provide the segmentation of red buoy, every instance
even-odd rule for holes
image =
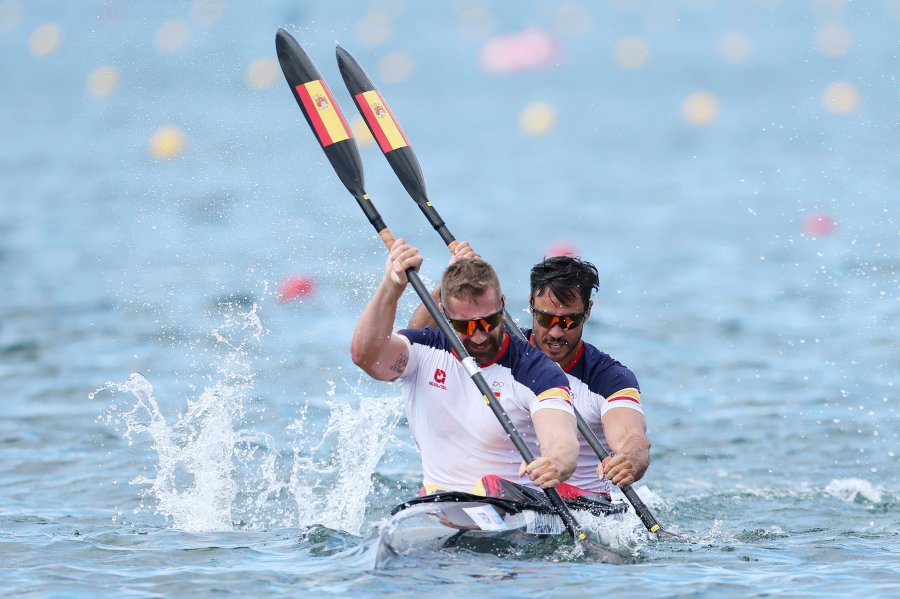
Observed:
[[[283,302],[293,301],[311,296],[315,291],[315,281],[310,277],[303,275],[293,275],[284,279],[279,287],[278,299]]]
[[[564,256],[579,257],[580,252],[576,246],[567,242],[555,242],[548,247],[545,252],[545,257],[548,258],[558,256]]]
[[[832,216],[826,213],[821,212],[809,214],[804,223],[804,229],[806,233],[814,237],[827,236],[833,234],[836,224],[836,222]]]

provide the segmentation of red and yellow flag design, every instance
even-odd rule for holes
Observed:
[[[610,403],[618,401],[626,401],[640,404],[640,391],[634,388],[627,388],[618,391],[611,396],[607,401]]]
[[[371,90],[357,95],[355,98],[369,126],[383,153],[409,146],[408,140],[395,120],[387,104],[376,90]]]
[[[311,120],[318,139],[323,147],[351,138],[347,124],[337,106],[330,91],[323,80],[314,80],[307,83],[296,86],[296,90]]]
[[[568,387],[555,387],[547,390],[537,396],[538,403],[549,400],[563,400],[567,405],[572,405],[570,390]]]

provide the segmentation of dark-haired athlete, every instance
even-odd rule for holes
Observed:
[[[596,453],[582,440],[576,472],[567,483],[590,491],[609,493],[609,481],[619,486],[631,484],[643,476],[649,464],[650,441],[646,435],[646,425],[638,382],[632,371],[608,355],[582,339],[584,324],[590,317],[593,304],[592,293],[600,288],[597,268],[589,262],[570,256],[549,257],[531,269],[529,302],[533,316],[533,329],[523,331],[532,343],[563,368],[569,378],[574,405],[605,447],[611,450],[612,456],[598,465]]]
[[[569,256],[546,258],[532,268],[529,301],[533,317],[533,328],[523,331],[532,343],[561,367],[568,376],[575,407],[612,456],[600,462],[586,441],[581,441],[576,471],[567,483],[589,492],[608,494],[612,483],[620,486],[633,483],[641,478],[649,465],[650,442],[646,434],[646,425],[638,382],[633,372],[608,355],[582,339],[584,324],[590,318],[593,292],[599,289],[599,277],[596,267],[589,262]],[[421,305],[408,324],[413,328],[435,325]],[[477,256],[467,243],[462,243],[451,261]]]

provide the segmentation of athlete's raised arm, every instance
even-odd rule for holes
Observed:
[[[369,375],[378,380],[389,381],[396,379],[404,372],[409,358],[409,346],[406,340],[392,333],[399,300],[408,284],[408,280],[405,273],[408,268],[419,269],[423,260],[417,249],[407,244],[402,238],[397,238],[392,246],[386,263],[384,276],[370,301],[358,319],[351,340],[350,351],[353,362]]]

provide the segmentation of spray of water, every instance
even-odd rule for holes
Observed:
[[[362,398],[357,409],[334,400],[334,382],[329,382],[332,386],[329,396],[330,415],[323,434],[319,437],[309,434],[310,422],[305,418],[298,419],[292,427],[297,436],[291,475],[292,495],[297,498],[298,523],[301,527],[319,524],[334,529],[359,534],[365,520],[366,500],[372,490],[373,483],[371,474],[384,454],[387,446],[394,438],[393,431],[403,410],[399,398]],[[304,439],[318,439],[313,445]],[[326,459],[315,459],[320,454],[326,455]]]
[[[247,458],[246,441],[254,436],[236,428],[244,416],[244,401],[253,386],[255,375],[252,365],[252,350],[264,333],[256,304],[246,313],[229,308],[222,325],[212,331],[217,357],[214,361],[218,380],[200,393],[199,397],[190,400],[175,424],[169,425],[154,394],[152,384],[141,374],[133,373],[124,384],[109,383],[103,388],[128,394],[137,401],[129,408],[121,409],[115,402],[102,418],[124,428],[123,435],[132,446],[137,435],[149,435],[158,458],[154,476],[136,476],[129,482],[142,488],[142,505],[155,505],[156,512],[170,518],[177,528],[188,530],[230,530],[234,521],[233,509],[239,490],[235,477],[236,464]]]
[[[850,502],[857,502],[880,503],[883,499],[884,494],[882,489],[866,480],[858,478],[849,478],[845,479],[836,479],[831,481],[824,489],[825,493],[849,503]]]
[[[218,352],[212,357],[217,379],[188,402],[172,425],[166,420],[149,380],[136,372],[124,383],[108,383],[94,394],[105,391],[126,396],[127,402],[114,401],[100,419],[118,428],[131,447],[141,438],[148,437],[156,457],[152,474],[134,476],[129,482],[141,488],[141,504],[135,511],[152,510],[169,519],[178,530],[211,531],[254,528],[321,525],[358,535],[364,521],[367,498],[372,489],[372,474],[384,453],[402,411],[399,399],[363,398],[356,409],[335,399],[334,382],[328,393],[329,417],[323,431],[317,430],[317,419],[308,418],[308,405],[301,408],[298,418],[285,430],[292,447],[282,454],[275,438],[245,425],[245,409],[256,378],[254,363],[264,331],[255,304],[247,313],[230,306],[222,324],[211,332]]]
[[[609,517],[595,516],[588,513],[579,513],[577,517],[580,523],[590,534],[604,545],[621,552],[630,552],[635,558],[651,537],[632,507],[627,512],[617,516]],[[643,485],[634,488],[644,504],[657,513],[663,505],[663,499],[648,487]]]

